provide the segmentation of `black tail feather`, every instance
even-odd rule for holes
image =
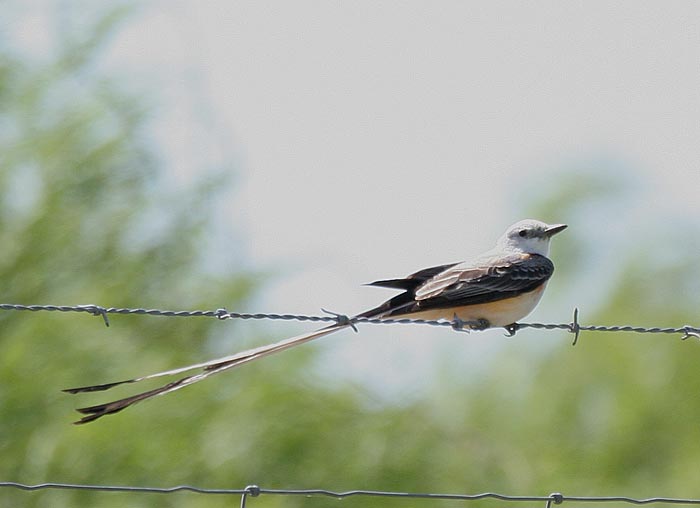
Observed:
[[[79,413],[88,415],[73,423],[75,424],[84,424],[98,419],[104,416],[117,413],[139,402],[169,391],[176,389],[193,376],[188,377],[172,382],[158,388],[147,391],[118,400],[102,404],[76,409]]]
[[[76,394],[79,393],[99,391],[104,391],[120,385],[126,384],[133,383],[137,381],[136,379],[131,379],[122,381],[96,385],[65,389],[61,390],[66,393]]]

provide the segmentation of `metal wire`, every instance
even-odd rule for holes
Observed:
[[[247,499],[263,495],[292,496],[322,496],[340,499],[351,497],[380,497],[474,501],[484,499],[492,499],[509,502],[545,502],[545,508],[568,501],[574,501],[583,503],[616,502],[641,505],[654,503],[665,504],[700,504],[700,499],[670,498],[661,497],[647,498],[635,498],[624,496],[565,496],[559,493],[554,493],[547,496],[530,496],[508,495],[489,492],[477,494],[420,493],[364,490],[334,491],[323,489],[267,489],[252,485],[242,489],[217,489],[183,485],[168,487],[153,487],[56,483],[26,484],[15,482],[0,482],[0,488],[12,488],[27,491],[50,490],[68,490],[170,494],[178,492],[187,492],[209,495],[241,495],[241,507],[245,508]],[[358,324],[414,324],[445,327],[450,327],[458,331],[471,331],[478,323],[465,322],[456,317],[452,321],[438,320],[355,318],[326,311],[326,316],[265,313],[244,313],[230,312],[223,308],[215,310],[181,310],[177,311],[156,309],[103,307],[98,305],[34,305],[0,304],[0,310],[11,311],[28,311],[69,312],[86,313],[103,318],[105,325],[109,326],[108,314],[143,315],[170,317],[211,317],[223,320],[232,319],[255,320],[277,320],[311,322],[334,322],[354,327]],[[605,326],[601,325],[581,325],[578,320],[579,312],[575,308],[572,323],[518,323],[506,328],[509,335],[513,335],[520,329],[529,328],[545,330],[563,330],[573,334],[575,345],[581,332],[622,332],[648,334],[682,334],[682,340],[691,337],[700,338],[700,328],[688,325],[679,327],[646,327],[626,325]]]
[[[0,488],[12,488],[27,491],[50,490],[68,490],[114,492],[171,494],[178,492],[187,492],[206,495],[220,495],[241,496],[241,506],[245,506],[246,497],[273,496],[321,496],[339,499],[354,497],[379,497],[473,501],[487,499],[518,503],[525,502],[543,502],[547,506],[572,501],[583,503],[606,503],[615,502],[639,505],[656,503],[663,504],[700,504],[700,499],[656,497],[650,498],[635,498],[624,496],[570,496],[559,493],[553,493],[547,496],[534,496],[508,495],[490,492],[474,494],[428,493],[364,490],[336,491],[322,489],[269,489],[251,485],[241,489],[222,489],[204,488],[187,485],[179,485],[171,487],[151,487],[54,483],[46,483],[30,485],[14,482],[0,482]]]
[[[145,315],[167,317],[207,317],[222,320],[234,319],[251,320],[277,320],[311,322],[333,322],[350,326],[354,328],[356,324],[377,324],[381,325],[404,324],[413,324],[453,328],[457,331],[471,331],[479,328],[479,323],[463,321],[456,317],[452,320],[386,319],[353,317],[324,310],[329,315],[315,315],[260,313],[246,313],[230,312],[223,308],[215,310],[164,310],[160,309],[104,307],[92,304],[84,305],[38,305],[0,304],[0,310],[11,311],[30,311],[69,312],[86,313],[103,318],[105,325],[109,326],[108,314],[137,315]],[[621,332],[645,334],[671,334],[680,335],[683,340],[691,337],[700,338],[700,327],[687,325],[676,327],[647,327],[627,325],[581,325],[578,320],[578,309],[574,309],[573,322],[567,323],[517,323],[505,328],[512,337],[519,329],[529,328],[545,330],[563,330],[575,335],[573,343],[575,346],[581,332]]]

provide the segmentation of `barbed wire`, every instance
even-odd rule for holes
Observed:
[[[469,332],[480,328],[481,323],[464,321],[455,316],[454,320],[431,320],[403,318],[399,319],[387,319],[355,317],[324,310],[327,315],[282,314],[274,313],[248,313],[230,312],[224,308],[213,310],[168,310],[158,309],[105,307],[93,304],[81,305],[40,305],[0,304],[0,310],[37,312],[41,311],[86,313],[96,316],[101,316],[106,326],[110,325],[108,314],[133,315],[145,315],[167,317],[205,317],[223,320],[235,319],[246,320],[276,320],[310,322],[333,322],[350,326],[357,332],[356,324],[388,325],[399,324],[412,324],[442,327],[449,327],[455,330]],[[513,336],[518,330],[528,328],[546,330],[562,330],[574,334],[573,346],[577,343],[581,332],[623,332],[643,334],[670,334],[681,335],[682,341],[691,337],[700,339],[700,327],[686,325],[674,327],[648,327],[628,325],[580,325],[579,320],[579,310],[575,308],[573,314],[573,320],[568,323],[516,323],[505,328],[509,336]]]
[[[472,501],[487,499],[518,503],[527,502],[545,502],[545,508],[550,508],[552,504],[560,505],[566,502],[593,503],[606,503],[615,502],[638,505],[651,504],[684,504],[695,505],[700,504],[700,499],[659,497],[639,498],[624,496],[569,496],[557,492],[544,496],[509,495],[490,492],[475,494],[433,493],[363,490],[335,491],[324,489],[271,489],[250,485],[242,489],[212,488],[205,488],[186,485],[180,485],[169,487],[152,487],[55,483],[45,483],[32,485],[14,482],[0,482],[0,488],[12,488],[27,491],[52,490],[68,490],[114,492],[170,494],[181,492],[209,495],[241,496],[241,507],[245,508],[248,497],[273,496],[301,496],[305,497],[320,496],[341,499],[352,497],[385,497],[411,499],[453,500]]]
[[[0,488],[12,488],[27,491],[50,490],[67,490],[170,494],[178,492],[187,492],[209,495],[241,495],[241,507],[245,508],[247,499],[263,495],[310,496],[322,496],[340,499],[351,497],[381,497],[469,501],[491,499],[509,502],[544,502],[546,508],[569,501],[585,503],[616,502],[639,505],[656,503],[663,504],[700,504],[700,499],[656,497],[650,498],[636,498],[624,496],[565,496],[559,493],[554,493],[547,496],[528,496],[499,494],[490,492],[475,494],[422,493],[366,490],[335,491],[323,489],[269,489],[251,485],[242,489],[206,488],[188,485],[180,485],[169,487],[154,487],[57,483],[27,484],[7,481],[0,483]],[[278,314],[274,313],[246,313],[230,312],[223,308],[212,310],[175,310],[105,307],[93,304],[83,305],[38,305],[0,304],[0,310],[11,311],[85,313],[95,316],[101,316],[106,326],[110,326],[108,314],[131,315],[145,315],[167,317],[205,317],[223,320],[233,319],[250,320],[276,320],[310,322],[333,322],[346,325],[356,329],[355,324],[413,324],[453,328],[457,331],[471,331],[481,324],[460,320],[457,316],[452,320],[385,319],[354,317],[323,310],[327,315]],[[581,332],[624,332],[644,334],[679,334],[683,340],[692,337],[700,339],[700,328],[688,325],[676,327],[647,327],[627,325],[580,325],[579,320],[579,310],[574,308],[573,319],[570,323],[516,323],[506,328],[508,335],[514,335],[518,330],[528,328],[547,330],[561,330],[574,334],[574,346]]]

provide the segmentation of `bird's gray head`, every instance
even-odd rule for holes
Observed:
[[[525,219],[510,226],[497,242],[497,246],[503,250],[548,256],[550,240],[553,235],[565,229],[568,226],[564,224],[556,224],[550,225],[540,221],[532,219]]]

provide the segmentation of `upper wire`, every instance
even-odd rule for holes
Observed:
[[[323,310],[329,315],[284,314],[272,313],[249,313],[231,312],[223,308],[212,310],[168,310],[158,309],[105,307],[93,304],[81,305],[38,305],[0,304],[0,310],[11,311],[27,311],[72,312],[85,313],[102,317],[105,325],[109,326],[108,314],[135,315],[145,315],[167,317],[207,317],[222,320],[236,319],[247,320],[276,320],[310,322],[334,322],[338,324],[347,324],[357,331],[355,324],[376,324],[380,325],[403,324],[413,324],[452,328],[458,331],[470,331],[482,328],[482,323],[463,321],[456,317],[452,320],[429,320],[405,318],[401,319],[385,319],[356,317],[352,318],[347,315]],[[643,334],[671,334],[680,335],[683,340],[693,337],[700,339],[700,327],[688,325],[673,327],[648,327],[629,325],[580,325],[579,320],[579,310],[574,308],[573,320],[568,323],[515,323],[506,327],[507,334],[511,336],[521,329],[528,328],[544,330],[562,330],[574,334],[573,346],[577,344],[581,332],[623,332]]]

